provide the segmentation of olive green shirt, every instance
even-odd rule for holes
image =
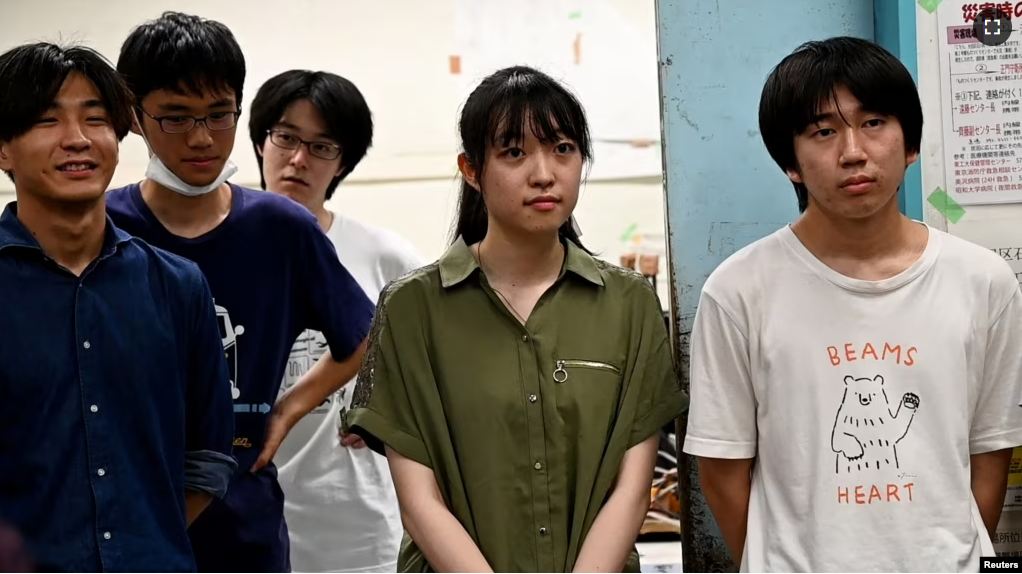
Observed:
[[[447,505],[497,572],[571,572],[590,527],[611,491],[626,450],[644,441],[684,411],[689,403],[674,370],[668,334],[656,292],[640,274],[596,260],[569,240],[560,277],[540,299],[524,326],[513,316],[487,282],[468,246],[460,239],[437,261],[390,284],[380,295],[369,344],[346,420],[347,429],[360,435],[374,451],[383,453],[383,445],[432,469]],[[399,558],[398,571],[428,571],[430,567],[414,543],[406,537]],[[634,551],[625,571],[640,571]]]

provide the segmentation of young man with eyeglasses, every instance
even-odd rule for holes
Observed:
[[[260,169],[263,188],[294,199],[313,213],[336,248],[339,258],[374,302],[386,284],[423,264],[413,248],[396,233],[355,221],[324,206],[344,178],[362,161],[372,143],[373,124],[370,109],[357,87],[345,78],[326,72],[291,69],[264,82],[252,103],[249,124],[250,136]],[[285,513],[291,537],[291,558],[294,569],[309,572],[395,572],[403,527],[387,459],[373,452],[355,435],[344,435],[339,432],[341,415],[350,404],[353,386],[349,383],[294,426],[275,456],[285,497]],[[292,351],[281,392],[287,392],[328,348],[321,334],[310,329],[299,337]]]
[[[144,181],[108,193],[107,210],[118,226],[150,243],[196,262],[208,279],[220,320],[222,343],[231,375],[235,422],[234,454],[240,465],[223,500],[214,502],[188,530],[199,571],[285,572],[290,571],[288,533],[283,514],[283,496],[271,458],[293,425],[354,376],[361,360],[374,306],[338,259],[334,248],[307,209],[278,195],[247,189],[226,182],[236,169],[228,159],[233,148],[245,76],[245,59],[232,33],[221,23],[170,11],[132,31],[122,46],[117,67],[135,97],[135,132],[144,138],[152,156]],[[293,342],[307,328],[323,332],[331,352],[285,394],[277,395]]]

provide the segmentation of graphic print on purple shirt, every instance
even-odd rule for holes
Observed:
[[[304,328],[321,331],[338,358],[347,358],[368,334],[375,305],[339,261],[334,247],[307,209],[282,196],[232,185],[232,210],[222,223],[206,234],[190,239],[170,234],[145,203],[137,183],[107,193],[107,211],[117,226],[151,244],[196,262],[206,277],[213,294],[231,377],[235,411],[234,453],[240,466],[224,501],[230,512],[228,530],[246,531],[223,535],[248,540],[266,540],[275,545],[283,527],[282,498],[273,465],[253,478],[249,470],[263,447],[268,415],[276,399],[292,345]],[[220,549],[231,568],[239,568],[238,556],[228,556],[231,543],[220,540]],[[212,507],[203,514],[191,530],[200,529],[220,513]],[[254,561],[258,552],[243,545],[236,547]],[[202,552],[195,548],[203,571]]]

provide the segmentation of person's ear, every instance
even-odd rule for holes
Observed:
[[[13,167],[13,162],[10,157],[9,148],[8,150],[9,142],[0,142],[0,171],[11,172]]]
[[[477,177],[477,170],[469,161],[465,153],[460,153],[457,158],[458,166],[462,176],[468,185],[469,185],[477,191],[480,191],[480,186]]]
[[[262,144],[257,144],[255,147],[258,155],[260,156],[258,157],[265,157],[264,154],[264,147]]]
[[[918,160],[920,155],[919,151],[913,151],[907,154],[906,163],[906,168],[914,163]]]
[[[793,169],[786,169],[785,172],[788,177],[793,183],[800,184],[805,184],[801,175],[797,170]]]
[[[132,119],[130,131],[135,134],[144,137],[141,128],[138,110],[133,108],[131,111]]]

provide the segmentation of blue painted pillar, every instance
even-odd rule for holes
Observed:
[[[874,0],[875,41],[900,59],[912,75],[913,79],[918,83],[916,24],[916,2],[912,0]],[[900,209],[908,217],[923,221],[923,199],[920,162],[918,161],[907,170],[905,179],[898,196]]]
[[[688,341],[701,288],[709,273],[732,252],[794,220],[798,216],[796,196],[790,182],[769,157],[758,132],[758,102],[765,76],[782,58],[805,41],[846,34],[874,40],[874,0],[657,0],[658,34],[669,256],[672,279],[673,335],[684,382],[688,387]],[[720,572],[735,568],[699,489],[694,459],[683,454],[679,458],[679,492],[682,502],[683,569],[687,572]],[[685,418],[678,421],[679,446],[684,441]]]

